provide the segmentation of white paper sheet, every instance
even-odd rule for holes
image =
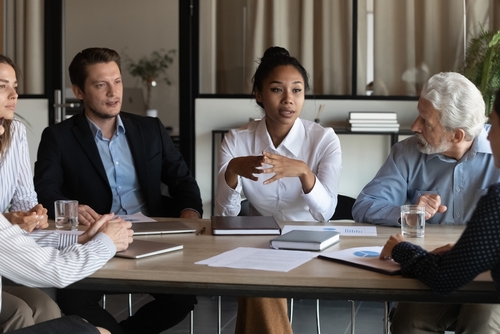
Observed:
[[[298,225],[299,226],[293,225],[285,225],[282,231],[282,235],[292,230],[307,230],[324,231],[322,230],[331,231],[338,231],[341,235],[350,236],[377,236],[376,226],[320,226]]]
[[[195,262],[195,264],[207,265],[214,267],[221,267],[270,271],[287,272],[307,262],[318,255],[318,253],[307,252],[303,251],[293,251],[253,248],[240,247],[201,261]]]
[[[146,216],[141,212],[137,212],[137,213],[130,215],[118,215],[116,216],[120,217],[125,220],[133,223],[152,222],[157,222],[157,221],[151,218]]]

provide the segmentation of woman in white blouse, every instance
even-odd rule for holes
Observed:
[[[250,215],[272,215],[278,220],[299,221],[328,221],[335,211],[341,165],[341,152],[339,139],[331,128],[326,129],[315,123],[299,118],[305,99],[305,91],[309,89],[308,76],[301,64],[284,49],[279,47],[270,47],[265,53],[253,78],[253,93],[258,105],[262,107],[265,115],[260,121],[253,121],[238,129],[232,130],[225,136],[220,151],[218,187],[215,205],[217,215],[232,216],[239,215],[242,191],[248,200],[250,208]],[[240,298],[236,333],[291,333],[291,327],[288,322],[286,300],[266,298]]]
[[[37,228],[44,228],[48,226],[47,210],[37,202],[37,196],[34,188],[25,127],[20,121],[14,118],[14,113],[17,102],[17,72],[16,67],[10,59],[0,55],[0,210],[11,224],[18,224],[25,232],[30,232]],[[38,289],[19,286],[4,286],[2,290],[2,298],[3,304],[0,314],[0,331],[5,332],[21,328],[45,321],[60,317],[61,313],[59,307],[48,295]]]

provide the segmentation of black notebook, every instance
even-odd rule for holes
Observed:
[[[271,240],[270,241],[270,247],[277,249],[290,249],[301,250],[320,251],[338,242],[340,234],[339,232],[331,231],[321,231],[299,230],[293,230],[289,232]]]
[[[351,248],[338,251],[323,253],[317,256],[318,258],[332,261],[356,267],[389,275],[397,275],[401,273],[400,265],[392,260],[382,260],[378,258],[383,247],[360,247],[356,248]]]
[[[277,235],[281,234],[281,228],[272,216],[211,216],[212,230],[214,235]]]

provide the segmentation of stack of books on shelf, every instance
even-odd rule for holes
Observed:
[[[349,121],[348,129],[354,132],[399,132],[399,124],[397,120],[397,114],[394,112],[349,112],[349,116],[348,123]]]

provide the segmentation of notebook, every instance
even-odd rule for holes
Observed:
[[[392,260],[382,260],[378,258],[383,247],[376,246],[374,247],[362,247],[345,249],[340,251],[330,252],[319,254],[318,258],[332,261],[356,267],[389,275],[397,275],[401,273],[401,268],[399,264]]]
[[[187,233],[193,233],[197,230],[188,226],[180,221],[168,221],[166,222],[156,222],[136,223],[132,223],[132,228],[134,231],[134,235],[162,234]]]
[[[135,240],[129,246],[125,251],[118,252],[114,255],[117,257],[122,257],[126,258],[137,259],[159,254],[170,252],[183,249],[183,245],[172,244],[152,241],[140,240]]]
[[[293,230],[269,241],[270,242],[270,247],[277,249],[292,249],[299,250],[320,251],[338,242],[339,240],[340,233],[335,231],[320,231],[298,230]]]
[[[281,235],[281,228],[272,216],[211,216],[212,230],[214,235]]]

